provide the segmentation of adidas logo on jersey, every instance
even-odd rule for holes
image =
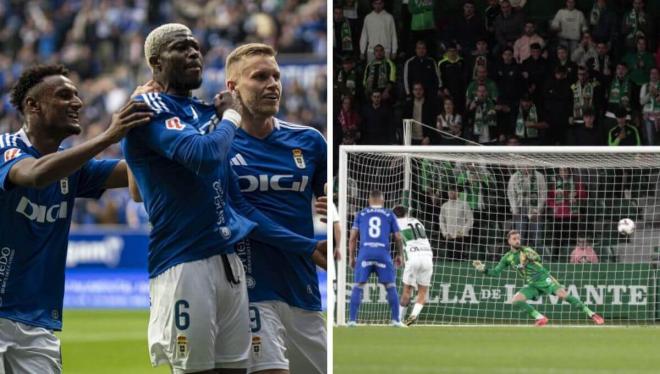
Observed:
[[[234,166],[246,166],[248,165],[246,161],[241,154],[237,154],[230,160],[230,164]]]
[[[31,220],[40,223],[46,223],[44,222],[54,223],[58,219],[63,219],[67,218],[67,202],[63,201],[61,204],[57,204],[50,206],[39,205],[32,202],[30,200],[23,196],[19,202],[16,211]]]

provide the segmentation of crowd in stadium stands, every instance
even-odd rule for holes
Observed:
[[[455,260],[487,259],[497,261],[507,249],[504,239],[508,230],[515,229],[522,233],[524,243],[538,251],[546,262],[618,262],[616,247],[628,239],[617,232],[616,226],[620,217],[628,217],[648,228],[660,227],[660,218],[648,215],[643,201],[660,195],[660,168],[644,169],[588,169],[515,167],[414,158],[411,165],[412,177],[411,214],[423,223],[437,258]],[[347,212],[357,213],[366,203],[366,191],[374,188],[373,179],[366,181],[355,169],[349,171]],[[393,204],[401,202],[400,187],[382,186],[386,200]],[[393,169],[395,174],[402,171],[403,166],[384,159],[381,164],[372,165],[377,169]]]
[[[208,101],[225,85],[219,77],[226,56],[234,47],[245,42],[260,41],[274,45],[279,53],[280,66],[301,61],[326,64],[326,2],[319,0],[270,2],[257,0],[240,1],[210,0],[175,0],[167,2],[148,0],[46,0],[34,1],[0,0],[0,133],[17,131],[21,126],[21,119],[9,102],[9,93],[16,79],[25,68],[37,63],[62,63],[70,69],[85,104],[80,116],[84,134],[67,139],[67,145],[79,143],[103,131],[110,121],[111,114],[126,102],[136,86],[150,80],[150,72],[144,60],[144,39],[148,32],[163,23],[178,22],[188,25],[201,43],[205,67],[203,88],[195,94]],[[320,69],[315,79],[286,80],[280,118],[314,126],[325,132],[326,94],[325,69]],[[74,223],[90,223],[144,225],[147,219],[142,204],[131,203],[126,190],[107,192],[100,201],[79,200],[75,209]],[[117,144],[105,151],[100,157],[122,157]]]
[[[412,125],[412,144],[464,145],[466,140],[486,145],[660,145],[660,1],[628,0],[420,0],[398,1],[372,0],[370,4],[354,0],[334,0],[334,58],[335,146],[342,144],[402,144],[402,119],[411,118],[428,126]]]

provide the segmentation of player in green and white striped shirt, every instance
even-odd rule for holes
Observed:
[[[397,222],[399,226],[404,245],[405,266],[403,276],[403,290],[400,300],[400,316],[402,320],[405,315],[409,304],[413,289],[417,289],[418,293],[416,302],[410,315],[404,322],[407,326],[415,323],[426,301],[433,271],[433,254],[430,243],[426,235],[425,230],[420,221],[415,218],[408,217],[408,209],[403,206],[396,206],[393,211],[397,217]]]

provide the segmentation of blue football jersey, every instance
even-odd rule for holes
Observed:
[[[292,236],[290,231],[275,226],[253,207],[243,199],[238,186],[238,179],[230,168],[227,155],[237,128],[229,121],[218,121],[214,107],[194,98],[152,93],[140,95],[136,100],[144,100],[156,114],[149,124],[133,129],[122,142],[122,148],[144,201],[152,228],[149,247],[148,262],[150,277],[154,277],[171,267],[181,263],[203,259],[217,254],[234,252],[234,244],[248,235],[274,241],[283,246],[288,246],[308,255],[312,253],[316,242],[300,236]],[[255,221],[260,226],[255,229]]]
[[[241,191],[246,199],[272,220],[303,236],[312,238],[314,234],[312,211],[313,194],[321,197],[326,180],[327,160],[327,144],[321,133],[311,127],[295,125],[275,119],[274,129],[265,139],[255,138],[239,128],[230,151],[231,166],[238,175]],[[321,302],[316,267],[309,257],[282,252],[270,243],[257,240],[247,240],[237,245],[237,252],[243,261],[248,279],[249,298],[251,302],[277,300],[302,309],[321,311]]]
[[[390,235],[399,231],[399,229],[395,214],[389,209],[378,207],[369,207],[364,209],[356,215],[352,228],[359,230],[359,237],[360,243],[358,255],[362,258],[380,258],[385,255],[389,256]]]
[[[11,168],[20,160],[29,157],[38,158],[42,156],[32,145],[22,129],[17,134],[5,134],[0,136],[0,155],[2,155],[0,171],[0,272],[0,317],[34,326],[61,331],[65,269],[69,230],[75,197],[99,198],[104,191],[103,186],[119,160],[91,160],[73,174],[41,189],[14,186],[9,180],[8,175]]]

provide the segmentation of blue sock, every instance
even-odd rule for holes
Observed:
[[[396,321],[400,321],[399,312],[399,304],[397,291],[396,286],[386,287],[387,293],[387,299],[391,309],[392,320]]]
[[[355,285],[352,290],[350,305],[349,321],[356,321],[358,312],[363,295],[363,289]]]

